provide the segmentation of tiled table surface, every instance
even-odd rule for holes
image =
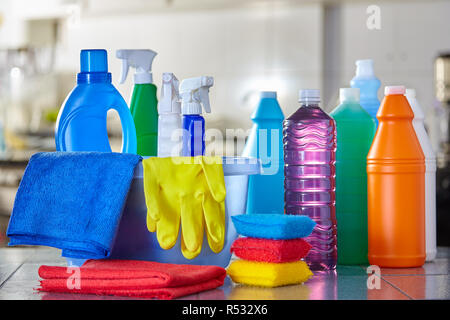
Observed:
[[[381,269],[381,275],[378,275],[381,285],[380,289],[367,289],[368,275],[364,266],[355,266],[339,267],[334,273],[315,274],[313,278],[303,285],[295,285],[269,289],[235,285],[227,278],[224,287],[183,298],[192,300],[215,299],[296,299],[300,300],[315,299],[337,299],[341,300],[350,299],[385,299],[389,300],[402,299],[450,299],[450,248],[441,246],[438,250],[438,257],[434,262],[426,263],[422,268],[398,269]],[[54,294],[37,292],[34,288],[38,287],[39,281],[37,271],[40,265],[65,265],[65,259],[61,258],[59,250],[47,248],[0,248],[0,299],[32,299],[36,300],[59,299],[129,299],[119,297],[70,294]]]

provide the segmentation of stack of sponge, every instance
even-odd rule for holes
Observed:
[[[245,214],[231,217],[238,234],[242,236],[233,243],[231,250],[240,260],[233,261],[228,268],[227,272],[234,282],[250,285],[272,287],[302,283],[306,281],[313,275],[305,262],[300,260],[309,252],[311,245],[303,239],[312,233],[315,223],[309,217],[278,214]]]

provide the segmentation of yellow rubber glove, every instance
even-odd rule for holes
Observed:
[[[205,224],[209,246],[214,253],[220,252],[223,248],[225,233],[225,198],[226,194],[221,157],[207,157],[199,156],[195,157],[152,158],[143,160],[144,174],[144,187],[147,209],[147,227],[150,232],[157,232],[157,238],[160,245],[163,249],[171,249],[177,241],[181,220],[181,244],[182,254],[188,259],[194,259],[201,251]]]

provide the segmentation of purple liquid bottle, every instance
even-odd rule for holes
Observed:
[[[335,269],[337,260],[336,222],[335,207],[335,166],[336,136],[335,121],[319,107],[320,97],[320,90],[301,90],[299,96],[301,107],[284,122],[283,135],[285,170],[285,214],[306,215],[316,222],[317,224],[311,235],[305,239],[313,246],[305,259],[312,271],[323,271]]]

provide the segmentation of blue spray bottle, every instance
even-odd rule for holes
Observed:
[[[262,174],[250,176],[249,181],[247,207],[247,213],[276,213],[280,214],[284,213],[284,167],[282,134],[284,115],[277,100],[277,96],[276,92],[261,92],[259,103],[252,116],[253,126],[242,154],[243,157],[250,157],[260,159],[262,164]]]
[[[132,116],[124,99],[111,83],[111,75],[108,71],[107,54],[106,50],[82,50],[80,55],[81,71],[77,76],[77,85],[68,96],[59,111],[55,131],[56,151],[90,151],[111,152],[107,130],[107,113],[109,109],[114,109],[118,112],[122,125],[122,152],[136,154],[137,148],[136,132]]]
[[[182,103],[181,105],[183,117],[182,121],[183,129],[183,138],[182,155],[191,157],[194,156],[204,155],[205,149],[205,142],[204,138],[205,134],[205,119],[201,116],[202,112],[202,105],[207,113],[211,113],[209,97],[209,89],[214,83],[213,77],[203,76],[201,77],[185,79],[181,82],[179,89]]]
[[[378,98],[378,90],[381,84],[379,79],[375,77],[373,65],[373,60],[369,59],[363,60],[357,60],[355,64],[356,64],[356,73],[355,77],[351,80],[350,84],[352,88],[360,88],[360,104],[371,116],[375,121],[378,127],[378,121],[376,115],[380,105],[380,102]]]

